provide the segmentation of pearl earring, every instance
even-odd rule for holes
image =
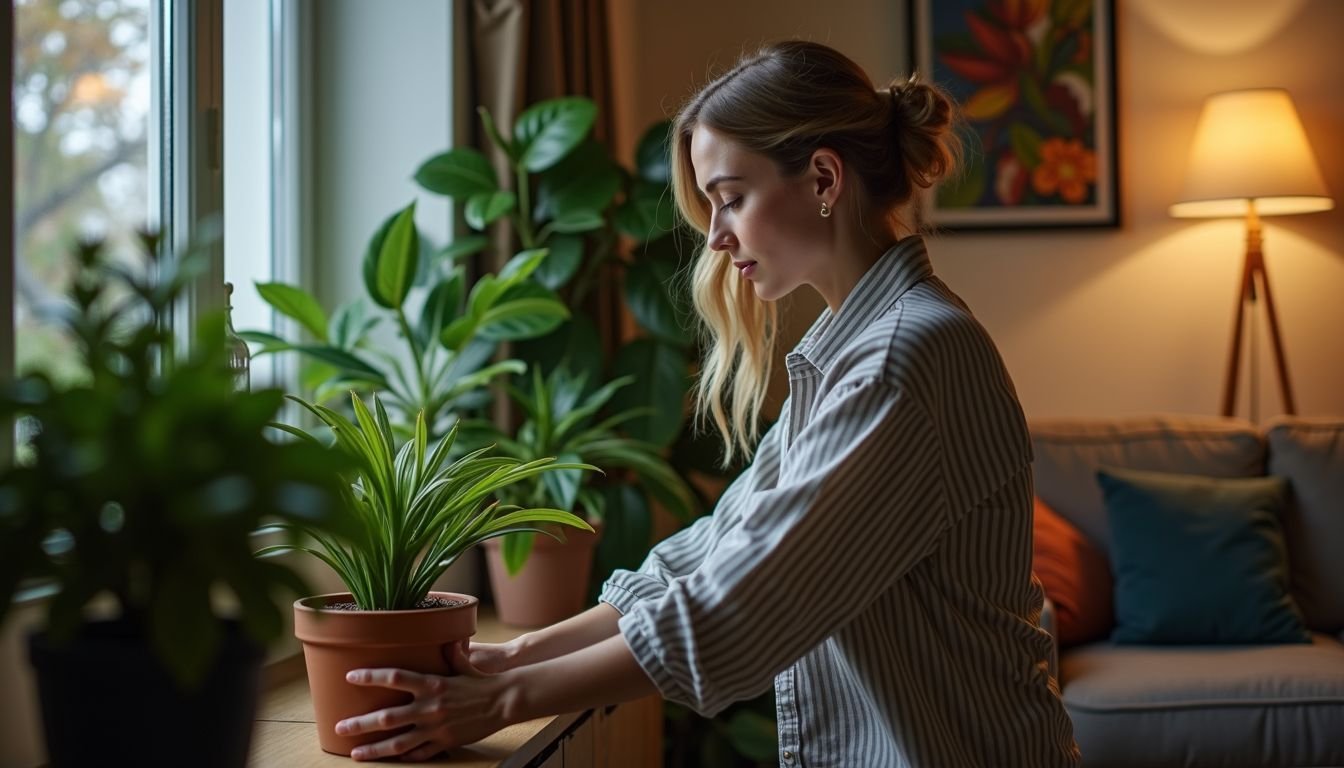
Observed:
[[[828,204],[823,201],[820,207],[820,213],[821,217],[826,218],[831,217],[831,210]]]

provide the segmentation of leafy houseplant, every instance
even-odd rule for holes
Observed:
[[[389,405],[394,429],[407,437],[419,413],[425,413],[431,437],[442,436],[462,411],[483,405],[488,395],[484,387],[497,375],[524,372],[525,364],[514,359],[491,362],[499,342],[525,339],[552,331],[570,314],[564,305],[550,292],[527,279],[547,262],[547,251],[534,248],[517,254],[497,275],[483,274],[467,292],[465,270],[453,260],[464,252],[460,242],[428,255],[414,221],[414,202],[386,219],[369,243],[363,263],[365,296],[345,303],[328,316],[316,298],[298,286],[279,283],[257,284],[260,296],[277,311],[296,321],[311,340],[285,339],[267,332],[245,331],[239,335],[258,346],[256,355],[295,352],[309,363],[304,382],[314,389],[317,404],[343,400],[348,391],[381,392]],[[399,348],[377,334],[383,325],[394,328]]]
[[[530,532],[509,534],[488,546],[492,588],[501,621],[515,625],[550,624],[580,611],[589,590],[586,575],[591,571],[593,543],[599,548],[599,571],[604,574],[616,567],[637,567],[645,554],[652,527],[648,507],[639,503],[629,485],[596,486],[574,470],[546,474],[510,488],[504,496],[514,503],[585,509],[593,523],[607,523],[608,499],[616,498],[624,514],[610,520],[599,543],[589,536],[584,547],[571,555],[548,543],[546,564],[528,560],[536,536]],[[615,428],[640,414],[635,410],[622,411],[598,421],[598,414],[618,391],[632,382],[627,376],[590,392],[585,376],[560,367],[545,377],[534,367],[530,387],[508,386],[508,392],[527,418],[512,437],[490,421],[471,420],[463,424],[465,439],[471,444],[496,444],[502,453],[525,462],[548,456],[630,470],[639,483],[682,519],[690,517],[694,502],[691,490],[650,444],[616,434]],[[526,561],[529,573],[519,575]]]
[[[181,351],[166,322],[170,312],[204,268],[206,254],[195,250],[178,259],[161,256],[157,238],[145,235],[145,268],[111,264],[94,241],[79,247],[64,325],[80,350],[85,380],[59,387],[39,373],[5,384],[0,400],[6,423],[16,417],[33,439],[0,474],[0,620],[4,617],[20,584],[29,579],[54,585],[44,629],[30,638],[52,765],[96,764],[117,753],[166,764],[192,753],[206,764],[242,766],[247,758],[263,644],[282,632],[281,592],[309,593],[299,576],[275,561],[254,559],[251,536],[267,519],[296,523],[335,538],[341,536],[339,458],[313,445],[272,442],[266,428],[282,403],[281,391],[236,392],[225,348],[222,317],[206,320],[189,351]],[[230,592],[240,606],[239,618],[212,598],[217,591]],[[86,614],[110,595],[112,618],[92,620]],[[144,711],[156,712],[155,735],[146,739],[142,719]]]
[[[639,383],[615,394],[611,406],[621,412],[639,409],[639,413],[621,426],[623,432],[660,448],[669,447],[682,434],[694,338],[683,321],[685,298],[672,289],[679,266],[675,219],[669,189],[668,122],[652,126],[639,141],[633,170],[623,169],[589,133],[597,114],[593,101],[577,96],[538,102],[518,116],[509,135],[499,132],[492,116],[482,108],[480,114],[493,146],[508,159],[510,178],[500,178],[485,155],[473,148],[457,147],[425,160],[414,176],[424,189],[452,198],[464,208],[467,225],[481,233],[503,219],[523,248],[544,248],[551,254],[530,281],[554,293],[567,305],[572,316],[548,334],[515,345],[515,355],[548,373],[562,363],[594,384],[628,375]],[[601,272],[611,268],[621,279],[625,301],[641,332],[607,359],[589,303]],[[460,239],[457,245],[463,255],[485,249],[489,241],[483,234]]]
[[[431,585],[461,553],[490,538],[516,532],[540,530],[541,523],[591,530],[583,520],[564,510],[502,504],[497,497],[518,484],[549,474],[595,470],[591,465],[546,457],[526,462],[507,456],[491,456],[489,446],[450,460],[459,427],[454,426],[438,444],[431,447],[425,415],[417,414],[412,437],[399,446],[387,411],[375,395],[373,413],[352,393],[354,420],[323,406],[296,399],[331,430],[337,450],[355,461],[355,482],[344,489],[345,507],[354,531],[344,543],[300,522],[279,523],[278,527],[311,536],[317,547],[288,543],[261,549],[260,555],[290,550],[307,551],[333,568],[350,592],[300,599],[295,605],[295,633],[304,644],[321,746],[325,751],[348,755],[355,746],[387,737],[383,733],[356,737],[338,736],[333,728],[340,719],[401,703],[403,693],[355,686],[344,681],[348,670],[368,666],[397,666],[428,673],[448,674],[446,647],[466,640],[475,630],[475,597],[431,590]],[[284,425],[285,430],[316,446],[319,439],[300,429]]]

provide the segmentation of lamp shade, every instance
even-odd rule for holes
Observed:
[[[1206,99],[1196,130],[1183,190],[1178,202],[1170,207],[1170,214],[1179,217],[1245,216],[1253,199],[1256,213],[1263,216],[1331,210],[1333,203],[1307,140],[1301,121],[1287,92],[1281,89],[1253,89],[1215,94]]]

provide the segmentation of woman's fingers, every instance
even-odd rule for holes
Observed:
[[[418,707],[412,704],[384,709],[339,721],[334,728],[338,735],[356,735],[371,732],[391,730],[418,721]]]
[[[356,685],[383,687],[407,691],[417,695],[437,693],[442,689],[442,678],[436,675],[429,675],[396,668],[352,669],[346,676],[346,681]]]
[[[355,748],[351,753],[351,758],[358,761],[371,760],[402,755],[412,750],[420,750],[433,745],[425,743],[426,736],[424,732],[417,729],[401,735],[372,744],[364,745]],[[435,754],[442,749],[435,747]]]

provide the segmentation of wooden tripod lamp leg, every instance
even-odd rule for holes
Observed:
[[[1259,276],[1264,298],[1278,378],[1283,399],[1284,408],[1287,415],[1294,415],[1296,411],[1294,399],[1288,374],[1281,336],[1266,270],[1265,269],[1262,255],[1258,255],[1256,266]]]
[[[1222,413],[1223,417],[1232,417],[1235,408],[1238,380],[1243,319],[1249,301],[1254,312],[1256,292],[1255,282],[1258,276],[1265,301],[1277,373],[1286,414],[1292,415],[1296,412],[1294,399],[1288,375],[1281,335],[1263,258],[1261,226],[1252,200],[1248,210],[1247,221],[1247,248],[1243,264],[1241,287],[1238,297],[1234,319],[1234,326],[1225,386]],[[1257,375],[1257,371],[1250,371],[1251,376]]]
[[[1223,417],[1233,416],[1236,403],[1243,322],[1247,304],[1250,299],[1252,287],[1252,276],[1251,261],[1249,252],[1244,260],[1240,286],[1235,307],[1233,332],[1229,355],[1229,360],[1225,382],[1222,410]]]

